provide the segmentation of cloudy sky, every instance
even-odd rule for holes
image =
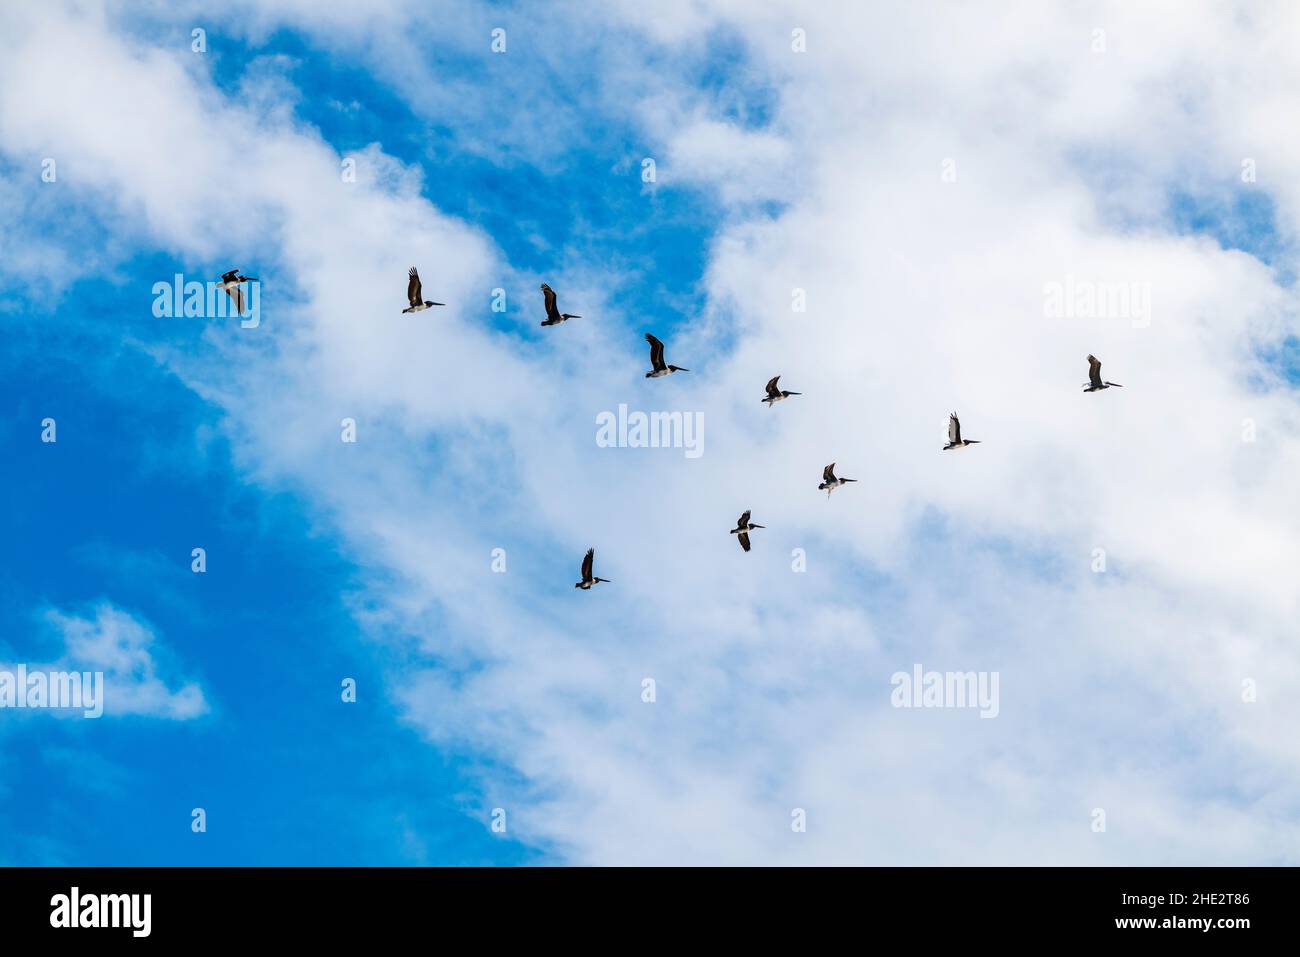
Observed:
[[[104,717],[0,710],[0,830],[0,864],[1275,864],[1300,862],[1300,393],[1296,241],[1300,223],[1300,8],[1288,3],[751,3],[733,0],[553,4],[237,2],[223,5],[52,0],[9,8],[0,41],[0,438],[5,454],[0,662],[105,671]],[[213,279],[234,266],[260,279],[260,322],[154,315],[154,284]],[[891,676],[915,668],[998,675],[999,711],[894,708]],[[699,417],[702,450],[601,447],[596,420],[620,407]],[[647,331],[690,373],[647,381]],[[402,316],[409,265],[444,308]],[[541,281],[583,318],[542,330]],[[746,508],[764,525],[747,555],[726,532]],[[1124,389],[1083,395],[1090,352]],[[950,410],[980,446],[942,453]],[[803,395],[768,410],[761,387],[775,374]],[[829,461],[858,482],[828,498],[816,488]],[[612,584],[574,591],[585,549]]]

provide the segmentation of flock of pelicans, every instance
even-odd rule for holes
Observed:
[[[645,378],[658,378],[690,370],[664,362],[664,343],[651,333],[644,336],[650,347],[651,370],[645,373]],[[402,313],[414,313],[446,303],[424,300],[420,278],[416,267],[410,267],[408,274],[407,298],[410,305]],[[540,287],[544,297],[546,319],[542,321],[541,326],[553,326],[582,316],[560,312],[555,291],[544,282]],[[255,281],[253,277],[240,276],[238,269],[223,274],[220,286],[230,295],[237,309],[243,309],[239,283]],[[942,447],[944,451],[980,444],[979,440],[963,439],[958,415],[954,412],[949,416],[948,444]],[[730,533],[736,535],[743,550],[748,553],[751,548],[749,531],[766,527],[750,522],[751,510],[745,510]],[[588,549],[582,563],[582,580],[574,584],[576,588],[588,590],[596,584],[611,581],[594,575],[594,549]],[[1089,382],[1084,388],[1084,392],[1094,392],[1122,385],[1101,379],[1101,361],[1089,354]],[[828,499],[833,490],[858,480],[834,475],[835,462],[825,467],[818,489],[827,491]],[[765,388],[766,396],[760,401],[769,406],[801,393],[778,389],[779,374],[768,381]]]

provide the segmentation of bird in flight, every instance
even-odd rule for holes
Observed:
[[[584,558],[582,565],[582,580],[574,585],[575,588],[579,588],[585,590],[590,590],[597,583],[605,582],[609,584],[609,580],[593,576],[594,552],[594,548],[589,548]]]
[[[244,299],[243,292],[239,287],[240,283],[257,281],[256,277],[241,276],[238,269],[232,269],[222,275],[222,279],[219,288],[223,289],[230,297],[235,307],[236,313],[242,314],[244,310]]]
[[[422,285],[416,268],[412,265],[408,272],[409,279],[408,284],[407,296],[410,306],[402,311],[404,314],[418,312],[434,306],[444,306],[445,303],[422,300]]]
[[[730,530],[730,534],[737,535],[742,548],[745,552],[749,552],[751,548],[751,544],[748,532],[753,529],[764,528],[766,526],[750,523],[751,510],[746,510],[740,517],[735,529]]]
[[[948,430],[949,443],[943,447],[943,451],[967,446],[971,444],[979,444],[980,440],[970,440],[962,438],[960,423],[956,413],[954,411],[950,416]]]
[[[1111,387],[1123,387],[1120,384],[1102,380],[1101,375],[1101,361],[1092,355],[1088,355],[1089,369],[1089,384],[1084,387],[1084,392],[1093,392],[1105,389]]]
[[[802,393],[777,389],[777,384],[780,377],[779,375],[772,378],[765,387],[767,395],[761,401],[769,405],[769,409],[775,403],[783,400],[793,395],[801,395]]]
[[[676,372],[691,371],[685,368],[672,365],[666,365],[664,359],[664,343],[651,334],[647,333],[644,338],[650,345],[652,371],[646,373],[645,378],[656,378],[670,375]]]
[[[559,313],[556,294],[548,284],[542,283],[540,287],[544,295],[547,318],[540,325],[547,326],[558,324],[573,318],[581,318],[580,315],[564,313]]]
[[[831,493],[837,488],[848,483],[857,481],[856,479],[846,478],[837,478],[834,473],[835,463],[832,463],[825,467],[823,474],[823,482],[818,486],[819,490],[826,490],[829,498]]]

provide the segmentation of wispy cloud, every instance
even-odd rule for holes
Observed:
[[[29,665],[29,670],[40,667],[53,671],[104,673],[104,715],[109,716],[135,716],[181,721],[197,718],[208,713],[209,705],[198,683],[177,678],[170,654],[147,623],[108,603],[100,603],[85,614],[50,609],[41,616],[44,622],[62,642],[62,652],[53,661]]]

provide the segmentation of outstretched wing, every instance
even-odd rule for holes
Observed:
[[[749,552],[751,548],[751,543],[747,532],[741,532],[737,536],[742,547],[745,552]]]
[[[407,297],[410,305],[417,306],[422,304],[422,288],[420,279],[416,267],[411,267],[408,273],[409,277]]]
[[[751,510],[746,510],[740,517],[737,523],[737,528],[743,528],[747,526],[751,515]]]
[[[952,413],[950,416],[948,431],[949,441],[953,444],[959,444],[961,441],[960,424],[956,414]]]
[[[777,384],[780,377],[779,375],[772,378],[765,387],[767,395],[771,397],[775,397],[779,395]]]
[[[582,565],[582,580],[586,581],[591,580],[593,576],[594,548],[589,548],[584,558]]]
[[[234,269],[222,274],[222,281],[228,283],[234,281],[238,275],[239,269]]]
[[[544,294],[545,304],[545,309],[548,319],[552,321],[557,322],[561,320],[557,305],[557,297],[555,292],[549,285],[544,283],[540,286]]]
[[[657,370],[665,368],[664,357],[664,344],[652,334],[646,333],[645,338],[651,347],[651,363],[653,368]]]
[[[1094,387],[1101,387],[1103,383],[1101,377],[1101,362],[1094,356],[1088,355],[1089,369],[1089,375],[1090,385]]]
[[[823,474],[823,481],[826,483],[830,483],[836,481],[834,474],[835,463],[832,463],[825,467]]]

